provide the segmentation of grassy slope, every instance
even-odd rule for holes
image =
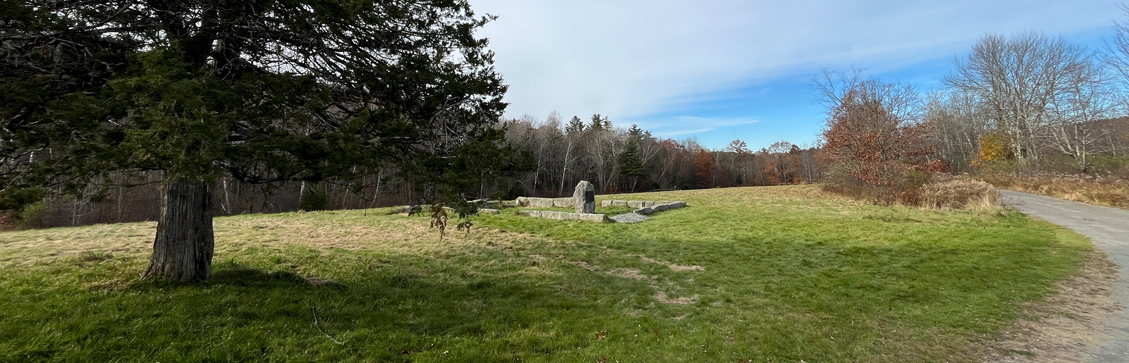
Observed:
[[[981,352],[977,345],[1018,315],[1021,302],[1040,298],[1077,266],[1090,244],[1078,235],[1013,213],[991,215],[863,205],[821,193],[813,186],[705,190],[635,195],[630,199],[685,200],[691,207],[656,214],[651,221],[629,225],[564,222],[504,215],[478,217],[478,229],[468,236],[454,232],[440,243],[423,218],[358,211],[226,217],[216,219],[217,245],[214,279],[196,286],[135,281],[145,263],[154,224],[147,223],[0,233],[0,360],[110,361],[118,358],[133,361],[211,360],[450,361],[659,361],[971,361]],[[305,277],[328,278],[340,285],[310,286]],[[313,325],[313,307],[326,334]]]

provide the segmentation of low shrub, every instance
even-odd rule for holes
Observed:
[[[846,163],[829,164],[822,184],[824,190],[847,196],[874,204],[890,205],[895,204],[912,205],[918,205],[920,197],[920,188],[931,181],[932,177],[931,173],[902,165],[886,168],[883,183],[872,183],[857,177],[848,171],[850,165]]]
[[[309,211],[315,211],[326,210],[328,206],[328,195],[324,187],[310,187],[305,190],[300,199],[300,210]]]
[[[24,206],[21,210],[18,217],[18,224],[21,229],[33,229],[46,227],[48,224],[46,219],[47,217],[47,205],[44,201],[41,201]]]
[[[1106,174],[1118,176],[1122,178],[1129,178],[1129,155],[1101,154],[1093,157],[1089,167],[1091,171],[1098,174]]]

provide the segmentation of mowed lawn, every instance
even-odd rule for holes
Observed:
[[[867,205],[821,192],[815,185],[702,190],[614,196],[618,199],[688,201],[689,207],[655,214],[650,221],[629,225],[540,220],[515,215],[479,216],[469,236],[451,228],[442,241],[427,218],[389,214],[389,209],[217,217],[214,277],[201,284],[174,284],[137,281],[147,262],[155,222],[0,233],[0,361],[164,361],[683,362],[838,362],[976,361],[992,338],[1022,311],[1022,303],[1051,294],[1055,283],[1073,273],[1093,246],[1080,235],[1010,212],[942,211]]]

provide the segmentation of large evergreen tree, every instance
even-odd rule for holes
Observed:
[[[626,180],[630,186],[630,191],[634,192],[641,178],[646,176],[648,172],[646,165],[642,162],[639,149],[644,133],[636,124],[633,123],[627,134],[627,142],[623,152],[619,156],[620,173]]]
[[[239,0],[27,0],[0,2],[0,190],[0,203],[10,206],[34,199],[45,185],[76,187],[114,171],[160,170],[165,174],[164,195],[151,261],[145,276],[181,280],[199,280],[209,276],[213,246],[212,219],[213,183],[225,172],[244,182],[261,183],[294,180],[318,180],[394,165],[399,169],[415,173],[442,192],[444,183],[467,175],[452,172],[472,158],[459,152],[499,144],[502,133],[492,132],[505,107],[501,77],[494,71],[486,40],[473,33],[490,19],[475,16],[466,0]]]

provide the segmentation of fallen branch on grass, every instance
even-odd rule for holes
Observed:
[[[315,327],[324,335],[328,338],[335,343],[339,345],[343,345],[343,343],[335,339],[324,331],[320,325],[317,316],[315,307],[311,307],[311,311],[313,315]]]

